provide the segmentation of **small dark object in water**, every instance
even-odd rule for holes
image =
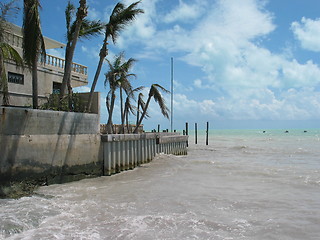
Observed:
[[[266,131],[263,131],[264,134]]]
[[[286,129],[285,133],[289,133],[288,129],[287,131]]]
[[[304,133],[307,133],[307,130],[304,130]]]

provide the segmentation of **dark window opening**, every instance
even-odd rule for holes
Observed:
[[[8,73],[8,82],[18,84],[24,85],[24,76],[25,75],[16,73],[8,72]]]
[[[60,94],[62,84],[57,82],[53,82],[53,94]]]

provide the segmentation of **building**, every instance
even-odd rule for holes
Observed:
[[[9,61],[5,63],[6,72],[8,80],[9,100],[11,106],[17,106],[26,107],[32,105],[32,76],[30,70],[27,68],[24,69],[18,68],[13,62]],[[64,70],[65,60],[48,54],[44,63],[39,62],[38,69],[38,90],[39,104],[40,104],[46,101],[50,94],[59,92],[61,86]],[[23,41],[22,29],[16,25],[10,24],[10,28],[5,33],[5,40],[19,52],[22,57],[22,39]],[[71,76],[71,87],[76,87],[83,86],[88,84],[87,77],[87,67],[73,62]],[[44,37],[46,51],[48,49],[63,48],[65,45],[50,38]],[[2,105],[2,93],[0,90],[0,105]]]

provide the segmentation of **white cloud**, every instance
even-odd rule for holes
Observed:
[[[219,117],[226,117],[236,119],[302,119],[320,116],[319,107],[320,98],[315,90],[320,81],[320,67],[311,60],[304,63],[299,62],[286,52],[282,54],[277,54],[258,44],[258,40],[265,39],[276,28],[273,15],[265,10],[263,4],[267,1],[244,0],[240,1],[226,0],[219,0],[204,12],[200,20],[194,23],[195,27],[191,28],[187,25],[178,25],[179,21],[187,21],[191,18],[197,18],[202,9],[196,9],[192,16],[183,18],[184,14],[189,11],[192,4],[180,0],[181,9],[177,8],[167,13],[162,21],[174,24],[160,25],[161,19],[161,14],[157,12],[157,3],[162,1],[143,1],[141,7],[146,10],[130,28],[122,34],[120,41],[122,47],[138,42],[144,44],[142,51],[148,53],[147,58],[175,52],[184,53],[180,59],[191,65],[200,67],[206,76],[195,80],[190,85],[198,89],[209,89],[226,93],[225,97],[215,97],[199,100],[195,97],[179,94],[175,94],[175,105],[180,107],[175,110],[175,115],[191,119],[202,116]],[[303,46],[316,51],[312,34],[320,38],[319,34],[314,30],[319,22],[303,18],[302,23],[294,23],[292,28]],[[150,115],[160,117],[159,110],[154,106]]]
[[[155,35],[156,31],[156,19],[157,15],[156,8],[156,3],[160,0],[149,0],[147,1],[142,1],[137,7],[144,10],[144,14],[138,14],[134,22],[123,31],[117,40],[117,46],[120,48],[125,48],[128,42],[133,41],[144,41],[151,38]],[[123,2],[128,5],[135,1],[130,0],[128,0]]]
[[[196,19],[200,17],[204,11],[206,6],[207,5],[205,1],[198,0],[191,4],[186,4],[183,0],[179,0],[179,5],[176,6],[172,11],[168,13],[164,16],[163,21],[167,23],[170,23],[178,21],[185,22],[189,22]]]
[[[320,36],[320,18],[314,20],[303,17],[300,22],[293,22],[291,26],[293,32],[296,38],[300,41],[302,48],[306,49],[311,51],[320,52],[320,46],[319,42]]]

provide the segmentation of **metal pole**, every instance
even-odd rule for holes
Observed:
[[[173,57],[171,57],[171,132],[173,132],[173,90],[174,92],[173,85]]]
[[[208,140],[209,126],[209,122],[207,122],[206,136],[206,145],[208,145]]]
[[[195,144],[197,144],[197,123],[195,123]]]
[[[188,122],[186,122],[186,134],[188,137]],[[188,148],[188,141],[186,143]]]

